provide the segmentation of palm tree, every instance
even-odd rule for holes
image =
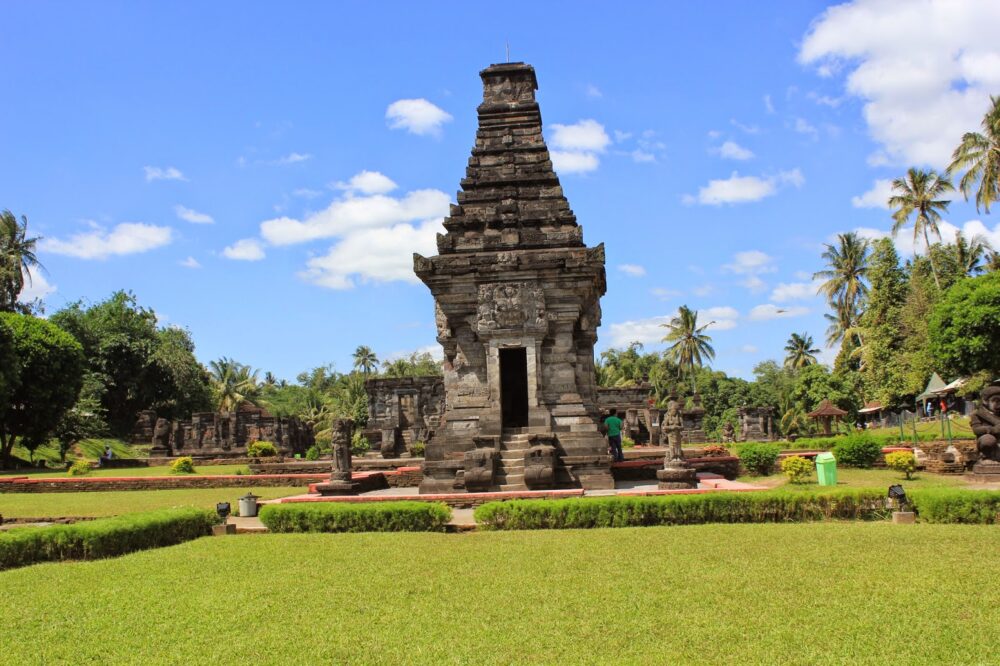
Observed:
[[[868,289],[865,280],[867,276],[870,245],[868,240],[860,237],[854,232],[838,234],[838,246],[826,244],[822,258],[826,260],[827,269],[814,273],[813,278],[825,280],[817,291],[826,296],[831,306],[840,302],[850,309],[857,310]]]
[[[697,321],[698,312],[690,309],[684,304],[678,309],[678,314],[667,323],[660,325],[670,330],[662,341],[673,343],[666,352],[667,359],[675,363],[678,367],[678,373],[680,377],[686,369],[690,375],[692,383],[692,389],[695,390],[695,368],[703,366],[703,359],[713,360],[715,353],[711,345],[711,337],[703,333],[714,321],[699,327]]]
[[[959,186],[966,200],[977,181],[979,186],[976,196],[977,213],[981,205],[988,214],[992,203],[1000,200],[1000,97],[991,97],[991,107],[984,116],[982,123],[983,133],[969,132],[964,134],[961,142],[954,152],[948,170],[950,175],[966,168],[966,172],[960,181]]]
[[[354,369],[362,371],[366,378],[374,370],[378,367],[379,360],[373,350],[369,346],[359,345],[353,354],[354,364]]]
[[[24,286],[25,278],[31,283],[31,268],[43,268],[34,253],[38,237],[27,238],[27,218],[22,215],[20,224],[11,211],[5,209],[0,214],[0,311],[15,311],[18,297]]]
[[[940,289],[940,283],[930,250],[931,245],[929,236],[931,232],[940,239],[938,224],[941,220],[941,213],[947,211],[950,201],[941,198],[945,193],[954,191],[954,187],[946,175],[941,175],[933,170],[926,171],[910,167],[905,178],[896,178],[892,184],[892,189],[895,194],[888,201],[890,207],[896,209],[893,215],[894,222],[892,232],[894,236],[910,222],[910,216],[915,214],[912,224],[914,229],[914,243],[922,234],[928,251],[928,256],[936,286]]]
[[[848,331],[856,327],[860,318],[859,310],[851,307],[841,299],[830,304],[834,314],[825,313],[824,317],[828,322],[828,327],[826,333],[826,343],[828,347],[833,347],[844,341]]]
[[[958,231],[954,245],[954,251],[955,257],[964,275],[971,276],[983,272],[984,268],[980,263],[993,248],[980,233],[967,240],[962,233]]]
[[[1000,271],[1000,251],[992,250],[987,254],[984,266],[984,269],[988,272],[995,272]]]
[[[796,333],[792,333],[784,349],[787,353],[786,357],[784,361],[784,367],[792,369],[799,369],[816,363],[817,361],[815,354],[820,353],[819,349],[813,347],[813,338],[806,333],[800,334]]]
[[[245,402],[256,404],[259,390],[257,383],[258,372],[245,365],[228,358],[224,357],[218,360],[210,362],[210,369],[219,411],[235,411]]]

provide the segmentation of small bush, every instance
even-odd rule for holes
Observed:
[[[171,473],[178,474],[193,474],[196,472],[193,459],[189,456],[185,456],[175,459],[170,465]]]
[[[92,468],[89,462],[82,459],[78,459],[68,468],[68,475],[73,476],[84,476],[88,475],[92,472]]]
[[[766,475],[770,474],[780,453],[780,449],[777,445],[768,443],[751,443],[743,446],[740,452],[741,463],[748,472],[755,475]]]
[[[808,483],[811,479],[813,471],[813,463],[809,460],[800,456],[787,456],[780,464],[781,471],[786,475],[791,483],[800,484]]]
[[[357,456],[362,456],[370,450],[370,444],[368,438],[362,435],[360,431],[356,431],[352,437],[351,447],[352,455]]]
[[[410,446],[410,452],[411,456],[416,457],[423,457],[425,453],[426,447],[425,443],[422,441],[417,441]]]
[[[451,518],[451,510],[446,504],[427,502],[402,501],[353,504],[332,502],[326,503],[296,503],[265,505],[258,516],[270,532],[400,532],[443,531]]]
[[[730,455],[730,451],[725,446],[719,445],[708,445],[703,448],[702,455],[706,457],[724,457]]]
[[[840,464],[848,467],[871,468],[881,454],[882,446],[878,440],[864,433],[850,435],[840,440],[833,449],[834,456]]]
[[[278,455],[278,451],[273,443],[266,441],[251,442],[247,447],[247,456],[252,458],[275,457]]]
[[[115,556],[146,549],[172,545],[210,534],[212,525],[218,520],[213,511],[193,508],[182,508],[132,514],[111,518],[40,528],[17,529],[0,533],[0,569],[22,566],[45,561],[95,559]]]
[[[629,449],[633,448],[637,445],[634,440],[626,436],[622,436],[622,449]]]
[[[1000,493],[993,491],[975,491],[960,489],[928,489],[908,493],[908,499],[921,522],[956,524],[1000,524]]]
[[[321,456],[321,451],[319,446],[314,444],[306,451],[305,457],[307,460],[314,461],[319,460]]]
[[[903,473],[907,480],[912,479],[913,474],[917,468],[916,459],[913,453],[909,451],[897,451],[886,454],[885,461],[888,468]]]

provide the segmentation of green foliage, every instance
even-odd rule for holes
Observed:
[[[306,460],[315,461],[321,459],[321,450],[318,444],[314,444],[307,450],[305,456]]]
[[[713,360],[715,355],[714,349],[711,345],[712,338],[705,332],[712,321],[698,327],[698,312],[683,305],[678,310],[678,314],[667,323],[661,325],[669,330],[662,341],[672,343],[665,352],[666,357],[678,366],[679,372],[688,374],[691,378],[693,388],[695,384],[695,369],[702,367],[705,362]]]
[[[178,474],[193,474],[196,472],[193,459],[189,456],[183,456],[174,460],[170,465],[171,473]]]
[[[780,453],[780,449],[777,445],[769,443],[749,443],[742,446],[739,454],[743,467],[752,474],[761,475],[766,475],[770,474]]]
[[[20,369],[16,352],[16,345],[13,331],[4,321],[0,320],[0,405],[7,405],[19,381]]]
[[[628,437],[623,435],[622,438],[622,449],[629,449],[633,448],[637,445],[634,440]]]
[[[35,310],[41,310],[37,300],[32,304],[23,304],[17,301],[24,285],[26,276],[30,280],[31,270],[41,267],[34,252],[38,238],[28,238],[27,233],[28,219],[22,215],[20,223],[12,212],[6,209],[0,212],[0,312],[16,312],[29,315]]]
[[[891,469],[900,472],[904,474],[907,480],[912,479],[912,475],[917,469],[916,459],[913,453],[909,451],[897,451],[886,454],[885,458],[886,466]]]
[[[421,441],[417,441],[410,446],[410,454],[415,457],[423,457],[425,453],[426,447],[425,442]]]
[[[93,470],[89,462],[81,459],[73,462],[73,463],[69,468],[67,472],[69,476],[83,476],[90,475]]]
[[[1000,520],[1000,494],[995,491],[981,491],[941,489],[928,489],[908,493],[908,499],[921,522],[955,524],[997,524]]]
[[[839,464],[848,467],[871,468],[881,455],[882,446],[876,438],[866,433],[855,433],[847,436],[839,440],[833,448],[833,454]]]
[[[361,456],[370,450],[370,441],[362,434],[360,430],[356,430],[352,436],[351,447],[352,455]]]
[[[82,385],[84,358],[80,345],[70,335],[48,321],[27,315],[0,312],[0,325],[10,332],[14,352],[13,359],[16,370],[3,373],[17,379],[7,401],[0,404],[0,455],[4,462],[8,461],[16,438],[20,436],[23,444],[32,450],[42,443],[77,399]]]
[[[278,450],[272,442],[264,441],[251,442],[247,447],[247,456],[252,458],[273,457],[278,456]]]
[[[398,502],[377,502],[361,504],[333,503],[295,503],[267,505],[261,509],[260,518],[270,532],[386,532],[415,531],[443,531],[451,518],[451,511],[446,504],[428,502],[402,501]]]
[[[103,408],[96,398],[89,396],[84,396],[83,393],[72,408],[66,411],[52,432],[58,443],[60,460],[65,461],[67,453],[72,446],[80,441],[85,439],[98,437],[106,433],[107,429]]]
[[[558,500],[519,500],[486,503],[475,510],[475,517],[482,530],[563,529],[730,523],[798,522],[835,519],[872,520],[884,518],[887,514],[883,490],[839,490],[832,492],[796,492],[776,491],[745,493],[719,493],[641,497],[580,498]]]
[[[383,376],[390,377],[433,376],[439,376],[443,375],[440,362],[436,360],[427,352],[415,352],[406,357],[383,362]]]
[[[814,467],[813,462],[801,456],[793,455],[783,459],[780,465],[781,470],[788,478],[791,483],[800,484],[808,483],[812,477]]]
[[[182,508],[117,517],[73,524],[47,527],[18,529],[0,533],[0,570],[47,561],[90,559],[111,557],[146,549],[169,546],[210,534],[212,525],[217,521],[212,511],[190,508]]]
[[[941,367],[952,374],[969,375],[979,371],[989,371],[995,374],[1000,370],[1000,273],[993,272],[979,277],[963,279],[950,288],[941,302],[935,306],[929,322],[929,338],[931,354]]]

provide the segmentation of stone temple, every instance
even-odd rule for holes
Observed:
[[[494,64],[481,72],[485,95],[478,109],[478,131],[461,189],[444,223],[447,233],[437,236],[438,256],[414,256],[414,271],[434,295],[437,339],[444,349],[445,408],[435,436],[426,449],[421,493],[561,487],[613,488],[607,445],[599,429],[593,351],[601,318],[600,298],[606,291],[604,244],[588,248],[555,173],[543,137],[534,68],[523,63]]]

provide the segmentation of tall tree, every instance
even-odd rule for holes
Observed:
[[[660,325],[668,329],[668,334],[661,340],[672,343],[666,353],[667,358],[678,366],[679,375],[687,371],[691,378],[692,390],[696,389],[695,380],[695,368],[701,368],[705,360],[714,360],[715,353],[711,343],[712,338],[704,332],[714,321],[698,327],[698,312],[683,305],[678,309],[678,314],[667,323]]]
[[[248,366],[228,358],[224,357],[218,360],[210,362],[210,370],[216,397],[217,408],[221,411],[236,411],[244,403],[256,404],[259,392],[257,384],[257,371]]]
[[[973,276],[986,270],[981,263],[993,249],[989,242],[982,235],[978,234],[967,240],[962,233],[958,232],[952,248],[959,268],[965,276]]]
[[[954,152],[948,170],[949,174],[966,171],[959,183],[960,188],[967,201],[973,188],[978,184],[976,195],[977,212],[981,207],[989,214],[991,203],[1000,200],[1000,96],[996,97],[991,96],[991,107],[984,116],[982,123],[982,132],[968,132],[963,135],[961,142]]]
[[[903,364],[904,335],[902,331],[902,311],[907,298],[907,275],[901,267],[894,243],[888,237],[874,241],[869,271],[870,291],[865,310],[860,318],[860,327],[864,334],[865,343],[860,352],[862,362],[860,370],[866,399],[879,401],[889,408],[899,405],[906,392]]]
[[[821,351],[817,348],[813,348],[813,338],[806,333],[792,333],[784,348],[786,352],[786,356],[784,360],[784,366],[792,369],[799,369],[817,363],[816,354]]]
[[[870,246],[869,241],[852,232],[839,234],[836,245],[826,244],[822,258],[826,261],[827,269],[814,273],[813,278],[824,280],[818,291],[826,296],[830,305],[836,309],[837,304],[842,304],[848,311],[857,312],[868,289],[866,282]]]
[[[32,269],[42,268],[34,252],[38,237],[28,238],[27,233],[28,219],[22,215],[20,223],[12,212],[6,209],[0,212],[0,312],[26,312],[27,308],[18,305],[18,297],[24,286],[26,277],[30,285]]]
[[[895,179],[892,183],[893,196],[888,201],[890,207],[894,209],[892,232],[894,236],[904,227],[911,223],[911,216],[913,216],[914,244],[923,235],[935,282],[940,290],[940,282],[930,251],[931,247],[930,236],[931,232],[940,239],[940,232],[938,224],[941,220],[941,213],[947,211],[950,201],[942,198],[946,193],[954,191],[954,187],[946,175],[941,175],[933,170],[926,171],[911,167],[905,177]]]
[[[378,367],[379,361],[374,351],[370,347],[363,345],[359,345],[356,349],[353,355],[354,364],[354,368],[361,371],[366,378]]]

